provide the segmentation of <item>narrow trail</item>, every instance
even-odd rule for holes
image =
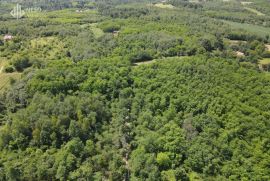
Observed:
[[[0,73],[2,73],[4,67],[2,67],[4,66],[0,67]]]

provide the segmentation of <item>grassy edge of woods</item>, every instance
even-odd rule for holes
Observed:
[[[5,57],[4,68],[0,76],[18,74],[22,78],[11,81],[12,85],[0,96],[0,180],[160,180],[164,181],[181,180],[251,180],[266,181],[270,179],[269,163],[270,159],[269,142],[269,108],[270,78],[268,73],[262,73],[257,66],[258,61],[262,64],[270,57],[265,45],[270,41],[264,36],[228,27],[223,21],[229,19],[229,15],[223,12],[224,18],[208,12],[223,7],[216,7],[216,2],[194,5],[172,2],[175,8],[146,7],[139,4],[120,4],[116,1],[112,1],[108,4],[99,4],[98,13],[93,4],[70,4],[66,1],[54,7],[75,7],[82,10],[77,13],[75,9],[55,10],[51,11],[38,20],[36,18],[23,19],[24,24],[2,17],[0,27],[1,34],[12,34],[14,39],[1,45],[1,56]],[[266,15],[262,17],[251,16],[240,20],[250,24],[253,18],[267,22],[267,13],[262,10]],[[236,22],[251,11],[239,11]],[[223,10],[230,11],[231,5],[227,5]],[[236,52],[242,52],[244,56],[237,56]]]

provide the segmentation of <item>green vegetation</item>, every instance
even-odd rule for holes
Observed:
[[[266,15],[262,13],[255,9],[249,8],[250,7],[245,7],[245,9],[254,13],[258,15],[259,16],[263,16]]]
[[[257,36],[264,37],[268,36],[269,38],[270,34],[270,27],[266,27],[250,24],[234,22],[228,21],[223,21],[226,23],[232,26],[232,28],[244,30],[242,31],[246,31],[250,33],[256,34]]]
[[[173,5],[169,4],[158,3],[153,6],[160,8],[165,8],[172,9],[175,7]]]
[[[261,60],[260,59],[260,64],[270,64],[270,58],[265,58]]]
[[[132,0],[84,1],[56,0],[50,3],[41,0],[33,4],[29,2],[22,2],[23,7],[41,6],[44,11],[31,13],[17,21],[8,15],[14,4],[0,1],[0,180],[100,180],[195,181],[207,180],[234,181],[243,180],[266,181],[270,180],[270,151],[269,147],[270,129],[270,73],[269,32],[270,28],[269,5],[261,0],[254,0],[254,3],[243,3],[236,1],[205,1],[191,2],[179,0],[157,1]],[[3,40],[4,35],[12,35],[10,40]],[[266,14],[259,17],[254,11]]]

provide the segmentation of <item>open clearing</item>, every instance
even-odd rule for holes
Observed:
[[[173,5],[169,4],[157,3],[159,4],[155,4],[154,6],[160,8],[172,9],[175,8]]]
[[[258,62],[261,64],[270,64],[270,58],[265,58],[261,60]]]
[[[90,25],[90,28],[91,30],[94,34],[96,38],[98,38],[104,35],[104,33],[101,29],[97,27],[97,23],[94,23]]]
[[[252,8],[246,7],[243,8],[249,11],[258,15],[259,16],[264,16],[266,15],[257,10]]]
[[[0,92],[2,92],[7,88],[10,86],[10,79],[15,79],[15,80],[20,78],[21,74],[22,73],[8,73],[10,74],[4,73],[0,73]]]
[[[259,69],[262,71],[267,72],[269,73],[270,69],[269,70],[270,66],[270,58],[265,58],[261,60],[258,62]]]
[[[58,56],[64,53],[64,44],[59,38],[55,37],[44,37],[40,38],[31,39],[29,49],[30,47],[33,51],[34,52],[43,52],[37,56],[39,57],[37,58],[42,58],[48,60],[52,60],[57,59]]]
[[[166,61],[176,59],[180,59],[185,58],[190,56],[173,56],[171,57],[164,57],[159,59],[155,59],[146,61],[137,62],[132,65],[136,66],[147,65],[152,64],[158,62]]]
[[[158,60],[148,60],[150,61],[145,61],[134,63],[135,66],[145,65],[154,63]]]
[[[261,37],[265,37],[266,35],[270,35],[270,28],[257,25],[250,24],[244,23],[240,23],[229,21],[223,20],[223,22],[228,24],[231,25],[232,28],[238,29],[242,29],[248,32],[253,33]]]
[[[233,45],[237,45],[241,43],[248,43],[246,41],[238,40],[232,40],[228,39],[228,42]]]
[[[244,1],[240,3],[243,5],[249,5],[254,3],[252,2]]]
[[[95,38],[99,38],[103,36],[105,34],[102,29],[98,28],[98,23],[92,23],[90,24],[85,24],[81,25],[81,28],[85,28],[90,29],[93,33],[95,37]]]
[[[7,62],[6,58],[2,57],[0,57],[0,73],[2,73],[4,68],[4,66],[6,66],[8,62]]]
[[[15,79],[15,80],[20,78],[21,74],[22,73],[13,72],[15,73],[4,73],[4,68],[8,63],[6,59],[0,57],[0,93],[4,91],[5,89],[9,87],[10,83],[10,79],[12,78]]]
[[[268,51],[270,51],[270,45],[268,44],[265,45]]]
[[[198,0],[189,0],[190,3],[200,3],[200,1]],[[231,1],[229,0],[224,0],[227,1]]]

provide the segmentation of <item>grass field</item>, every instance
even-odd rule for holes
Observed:
[[[260,70],[268,73],[268,75],[270,71],[269,67],[270,69],[270,58],[265,58],[261,60],[260,60],[258,64]]]
[[[64,53],[64,43],[56,37],[44,37],[40,38],[33,39],[30,41],[30,45],[29,48],[31,48],[32,52],[34,52],[37,54],[32,56],[38,56],[38,58],[42,58],[48,60],[52,60],[57,59],[58,56]],[[42,52],[40,53],[37,55],[38,52]]]
[[[264,27],[256,25],[244,23],[239,23],[230,21],[226,21],[224,20],[222,21],[230,25],[231,25],[232,28],[237,29],[242,29],[247,31],[247,32],[255,34],[262,37],[265,37],[266,35],[270,35],[270,28],[266,27]]]
[[[159,4],[155,4],[154,6],[160,8],[172,9],[175,8],[173,5],[169,4],[157,3]]]
[[[245,1],[247,2],[242,1],[241,4],[244,5],[249,5],[254,3],[252,2]]]
[[[264,16],[266,15],[257,10],[252,8],[247,7],[243,8],[249,11],[258,15],[259,16]]]
[[[10,80],[13,79],[17,80],[21,77],[21,73],[17,73],[17,72],[15,73],[8,73],[10,74],[4,73],[0,73],[0,92],[1,94],[4,90],[10,86]]]
[[[7,59],[4,57],[0,57],[0,73],[2,73],[4,68],[4,65],[5,67],[8,63]]]
[[[93,10],[86,10],[78,13],[76,9],[63,9],[65,10],[61,10],[48,12],[43,11],[39,12],[34,12],[30,14],[29,14],[26,16],[32,19],[36,19],[36,18],[48,20],[51,22],[56,23],[64,23],[69,24],[76,23],[80,23],[82,19],[91,16],[98,16],[97,13],[97,11]]]
[[[94,34],[96,38],[98,38],[104,35],[104,33],[101,29],[97,27],[97,23],[94,23],[90,25],[90,28]]]
[[[10,74],[4,73],[4,67],[8,64],[8,60],[7,62],[6,58],[0,57],[0,93],[2,93],[10,84],[10,80],[11,78],[16,79],[20,78],[21,73],[8,73]]]
[[[259,64],[270,64],[270,58],[265,58],[261,60],[260,59]]]
[[[270,51],[270,45],[268,44],[265,45],[268,51]]]

